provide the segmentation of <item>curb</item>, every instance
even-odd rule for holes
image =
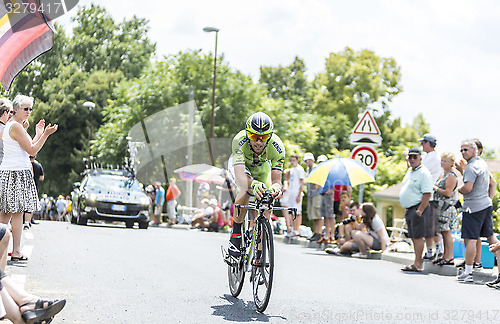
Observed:
[[[381,252],[375,251],[370,254],[370,259],[376,259],[400,264],[405,266],[413,263],[414,257],[414,253],[388,252]],[[459,275],[459,269],[454,266],[439,266],[426,261],[423,264],[423,272],[429,274],[433,274],[452,277]],[[328,247],[332,247],[332,245],[328,245],[326,246],[311,242],[304,238],[287,238],[283,235],[279,235],[275,234],[274,237],[275,241],[279,241],[285,244],[299,245],[308,248],[319,250],[323,250]],[[498,268],[494,267],[493,269],[475,269],[473,272],[474,280],[480,282],[488,282],[496,279],[498,275]],[[456,259],[457,263],[461,263],[463,259]]]
[[[371,253],[369,258],[372,259],[381,260],[396,263],[406,266],[412,264],[414,259],[414,253],[388,252],[383,253],[375,251]],[[284,234],[274,234],[274,240],[285,244],[296,245],[321,251],[328,247],[334,247],[331,245],[321,245],[314,242],[309,242],[306,238],[300,237],[287,238]],[[426,261],[423,264],[423,272],[427,274],[433,274],[450,277],[459,275],[459,269],[454,266],[439,266]],[[487,282],[496,279],[498,274],[498,267],[495,266],[493,269],[474,269],[473,274],[474,280],[478,282]],[[170,226],[162,223],[158,228],[167,228],[181,230],[190,230],[191,225],[185,224],[177,224]],[[456,258],[457,263],[462,262],[463,259]]]

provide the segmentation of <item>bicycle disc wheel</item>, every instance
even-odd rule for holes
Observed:
[[[245,274],[243,262],[240,261],[243,257],[243,256],[239,259],[237,264],[232,266],[228,265],[228,273],[229,285],[230,291],[233,297],[237,297],[240,293],[242,289],[244,281]]]
[[[263,312],[267,308],[270,298],[273,279],[274,263],[274,248],[272,231],[270,223],[266,220],[261,220],[259,223],[259,229],[262,246],[261,266],[253,266],[253,271],[254,275],[253,280],[253,289],[254,301],[259,312]]]

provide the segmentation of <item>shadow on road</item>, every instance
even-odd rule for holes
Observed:
[[[253,302],[246,302],[240,299],[235,298],[228,294],[226,294],[220,298],[228,303],[224,305],[218,305],[210,307],[215,310],[212,315],[216,316],[223,317],[224,320],[236,322],[269,322],[270,318],[277,317],[287,321],[286,317],[278,316],[271,316],[261,313],[257,311]]]

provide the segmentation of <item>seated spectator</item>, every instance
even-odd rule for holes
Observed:
[[[363,258],[367,258],[369,253],[368,249],[385,251],[389,238],[382,219],[377,215],[375,206],[371,203],[363,203],[361,215],[362,213],[363,222],[366,226],[367,232],[356,230],[352,232],[352,237],[360,252],[352,256]]]
[[[44,300],[37,296],[28,293],[12,281],[4,272],[5,267],[5,263],[0,266],[4,268],[0,270],[0,294],[1,298],[0,309],[0,320],[6,318],[13,323],[38,323],[42,324],[49,323],[56,314],[60,312],[65,305],[66,300]],[[0,223],[0,255],[6,254],[11,234],[7,229],[7,225]]]
[[[206,198],[204,198],[201,202],[201,208],[199,209],[194,213],[193,218],[191,224],[192,228],[202,228],[202,224],[203,224],[209,220],[213,215],[214,211],[213,207],[210,206],[210,200]]]
[[[363,230],[365,227],[363,223],[362,224],[361,205],[357,202],[351,202],[349,208],[350,212],[349,217],[343,220],[339,227],[339,238],[337,239],[337,243],[339,248],[347,242],[352,240],[351,232],[354,230]]]
[[[209,203],[211,208],[212,207],[214,211],[211,217],[208,219],[207,224],[202,224],[207,226],[203,228],[208,228],[209,231],[213,231],[217,232],[221,230],[223,227],[225,223],[224,219],[223,214],[218,204],[217,199],[213,198],[211,198]]]

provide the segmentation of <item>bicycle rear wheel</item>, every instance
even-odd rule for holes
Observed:
[[[228,265],[228,273],[229,285],[230,291],[233,297],[237,297],[240,293],[242,289],[245,275],[244,266],[243,262],[240,260],[243,260],[243,254],[238,260],[237,264],[232,265]]]
[[[270,223],[265,219],[260,219],[258,223],[260,236],[261,248],[262,246],[261,266],[253,265],[253,289],[254,301],[259,312],[263,312],[267,308],[270,298],[273,279],[274,265],[274,249],[272,229]],[[255,256],[257,249],[253,251]]]

